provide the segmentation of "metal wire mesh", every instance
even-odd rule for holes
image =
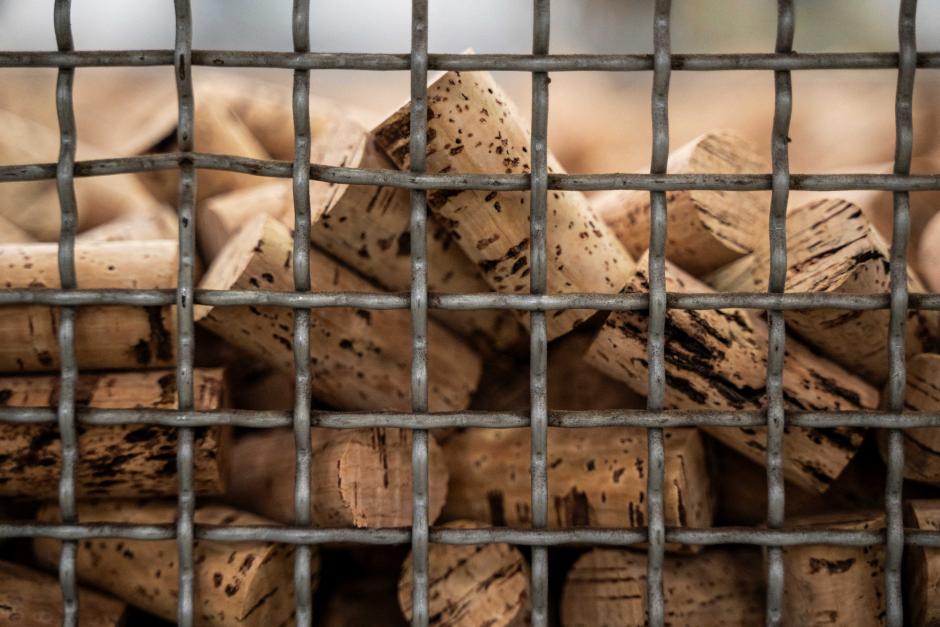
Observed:
[[[0,165],[0,181],[56,179],[61,207],[59,254],[60,289],[9,289],[0,291],[0,305],[41,304],[60,307],[61,391],[56,409],[0,408],[0,422],[58,424],[63,445],[59,501],[62,524],[0,523],[0,538],[45,537],[63,540],[60,571],[65,625],[77,625],[79,613],[75,572],[77,541],[101,537],[176,541],[179,559],[178,623],[193,625],[193,542],[198,539],[232,542],[265,541],[296,545],[294,582],[298,625],[311,624],[311,546],[324,543],[411,544],[414,557],[413,624],[428,624],[428,543],[467,544],[504,542],[532,546],[532,624],[548,624],[548,547],[575,544],[624,546],[648,543],[647,594],[649,625],[663,625],[662,561],[665,542],[709,545],[735,543],[767,546],[767,624],[782,621],[783,571],[781,547],[804,544],[886,545],[887,624],[903,625],[900,568],[904,545],[940,547],[940,533],[904,529],[900,511],[903,465],[902,428],[940,426],[940,412],[904,412],[905,366],[904,326],[908,309],[940,309],[940,294],[907,294],[906,255],[909,236],[909,191],[940,190],[940,174],[911,175],[912,137],[911,101],[916,68],[940,69],[940,52],[917,53],[915,37],[916,0],[900,0],[899,53],[793,53],[794,22],[793,0],[780,0],[774,54],[670,54],[670,0],[655,0],[653,55],[549,55],[550,0],[534,0],[532,55],[438,55],[428,54],[428,0],[413,0],[411,54],[339,54],[310,52],[308,0],[293,0],[293,53],[193,50],[190,0],[176,0],[175,50],[74,51],[71,33],[69,0],[55,0],[56,52],[0,52],[0,67],[58,67],[56,99],[60,131],[60,156],[55,164]],[[84,290],[76,283],[74,259],[76,216],[74,177],[179,169],[179,276],[176,290]],[[294,221],[294,292],[207,291],[193,286],[195,170],[201,168],[293,179]],[[897,68],[896,150],[894,174],[800,175],[789,172],[787,138],[792,102],[790,71],[795,70]],[[310,186],[311,181],[389,186],[411,189],[412,290],[406,294],[316,293],[309,274]],[[785,294],[787,198],[790,190],[834,191],[875,188],[895,193],[890,294]],[[771,173],[750,175],[666,175],[669,142],[668,91],[671,71],[770,70],[776,73]],[[545,253],[547,194],[549,190],[637,189],[651,191],[650,294],[547,294]],[[425,173],[428,70],[504,70],[532,72],[531,175]],[[429,294],[427,290],[426,221],[428,189],[530,190],[532,269],[529,294]],[[687,189],[770,190],[770,279],[767,293],[711,294],[666,294],[665,284],[666,191]],[[888,410],[884,411],[784,412],[782,382],[786,309],[890,309]],[[653,149],[650,174],[548,174],[547,167],[548,74],[563,71],[652,71]],[[889,450],[884,532],[784,528],[783,426],[863,426],[889,429]],[[663,427],[698,426],[767,426],[768,528],[666,529],[663,518]],[[322,306],[412,310],[412,412],[325,412],[310,410],[309,311]],[[75,407],[75,307],[115,305],[177,305],[177,410],[100,410]],[[293,412],[229,410],[195,411],[193,404],[193,305],[226,306],[266,305],[292,308],[296,395]],[[496,308],[530,311],[530,412],[427,412],[427,320],[429,308],[454,310]],[[766,411],[664,411],[664,326],[667,309],[710,309],[727,307],[767,310],[769,326]],[[447,529],[428,527],[428,429],[442,427],[531,428],[532,529]],[[411,529],[312,528],[310,517],[310,425],[334,428],[399,427],[413,429],[413,524]],[[649,429],[648,526],[622,529],[547,529],[547,427],[639,426]],[[548,411],[546,401],[547,310],[649,310],[649,393],[646,411]],[[296,448],[295,525],[287,527],[228,527],[194,524],[192,428],[221,424],[256,428],[293,427]],[[82,524],[75,516],[76,425],[156,424],[178,428],[178,519],[174,525]],[[411,78],[410,172],[310,165],[309,71],[331,69],[410,71]],[[178,98],[177,152],[75,163],[76,132],[72,103],[74,67],[174,65]],[[295,155],[292,163],[194,152],[192,67],[200,65],[294,69],[293,104]]]

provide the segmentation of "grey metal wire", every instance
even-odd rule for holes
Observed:
[[[56,90],[56,102],[60,139],[60,148],[56,171],[56,184],[61,212],[58,257],[60,285],[64,291],[77,288],[74,253],[75,236],[77,220],[77,206],[74,185],[74,169],[76,145],[76,130],[73,106],[74,69],[63,68],[58,71]],[[75,421],[75,392],[78,368],[75,350],[75,308],[67,306],[61,308],[58,329],[58,339],[60,359],[60,390],[57,409],[57,419],[62,449],[61,472],[58,493],[62,523],[77,523],[76,498],[76,467],[78,460],[78,445]],[[77,542],[64,542],[60,553],[59,564],[59,577],[63,600],[63,626],[72,627],[78,624],[79,602],[75,569]],[[54,7],[54,24],[57,46],[63,52],[74,48],[70,22],[71,0],[56,0]]]
[[[427,281],[427,192],[423,190],[411,190],[410,241],[411,280],[410,301],[412,332],[411,403],[413,413],[428,411],[427,358],[428,302]],[[418,428],[412,430],[412,622],[415,627],[425,627],[428,623],[429,578],[428,574],[429,520],[428,430]],[[409,151],[411,174],[422,175],[426,170],[428,107],[427,101],[428,13],[428,0],[412,0],[411,26]]]
[[[904,410],[906,379],[906,358],[905,335],[908,305],[907,252],[910,234],[909,197],[908,192],[895,192],[894,197],[894,210],[890,265],[890,285],[891,303],[888,342],[889,366],[888,396],[887,403],[889,410],[900,415]],[[903,431],[891,428],[888,432],[888,467],[885,493],[886,539],[885,572],[886,622],[890,627],[900,627],[903,623],[903,601],[901,571],[904,546],[904,526],[902,508],[904,457]],[[899,56],[896,102],[896,142],[894,172],[898,174],[910,173],[913,144],[912,102],[916,62],[916,0],[901,0],[898,22]]]
[[[548,190],[597,191],[618,189],[667,191],[684,190],[758,191],[772,189],[772,174],[637,174],[617,173],[595,174],[548,174]],[[523,174],[478,174],[456,173],[423,174],[381,169],[364,169],[310,164],[311,180],[338,184],[386,186],[410,189],[524,191],[530,188],[530,177]],[[191,151],[76,162],[74,174],[79,177],[109,175],[175,169],[184,161],[191,160],[197,169],[223,170],[258,176],[278,178],[293,178],[293,162],[201,153]],[[834,191],[858,189],[896,191],[930,191],[940,189],[940,174],[897,175],[892,174],[791,174],[790,190],[813,191]],[[0,182],[55,179],[56,163],[0,166]]]
[[[648,338],[647,346],[648,378],[647,410],[662,411],[665,401],[665,329],[667,306],[665,275],[665,251],[667,231],[667,204],[665,191],[651,191],[650,241],[648,258],[649,294]],[[648,448],[647,503],[648,537],[647,566],[647,604],[648,624],[652,627],[662,627],[665,620],[662,573],[665,541],[663,490],[665,463],[663,432],[661,427],[652,427],[647,430]],[[650,174],[664,174],[667,169],[669,147],[668,96],[671,69],[670,22],[671,0],[655,0],[653,32],[654,55],[652,98],[652,152]]]
[[[294,288],[297,293],[311,293],[311,280],[309,256],[311,221],[309,164],[311,149],[309,70],[298,69],[294,71],[292,104],[295,150],[294,155],[292,188],[294,212],[294,234],[292,255]],[[293,311],[294,405],[292,420],[295,449],[295,524],[308,528],[311,524],[311,387],[309,330],[311,311],[305,307]],[[312,600],[312,547],[306,543],[296,546],[294,561],[295,620],[297,625],[308,626],[313,623]],[[295,52],[308,52],[310,47],[309,34],[309,0],[293,0],[292,38]]]
[[[428,54],[428,70],[548,72],[636,72],[653,70],[653,54],[574,54],[552,55],[518,54]],[[681,71],[770,70],[894,69],[898,67],[898,55],[893,53],[856,52],[852,53],[803,53],[781,54],[751,53],[727,54],[673,54],[671,60],[671,69]],[[410,69],[411,55],[378,53],[282,52],[226,50],[193,50],[193,65],[236,68],[280,68],[296,70],[343,70],[406,71]],[[173,50],[141,50],[109,51],[0,51],[0,67],[133,67],[171,65],[173,61]],[[940,52],[917,53],[916,66],[923,68],[940,68]]]
[[[184,414],[194,409],[193,381],[194,345],[194,316],[195,218],[196,178],[194,163],[184,158],[179,164],[178,220],[179,234],[179,263],[176,296],[177,338],[176,380],[179,411]],[[177,603],[177,623],[183,627],[192,627],[194,620],[195,577],[194,572],[194,529],[195,495],[193,485],[194,432],[189,428],[181,428],[178,433],[177,452],[178,494],[176,542],[179,566],[179,587]],[[177,143],[181,151],[192,151],[194,147],[195,109],[192,80],[191,48],[192,44],[192,20],[190,0],[175,0],[176,31],[175,52],[175,69],[178,104]]]
[[[768,501],[767,510],[767,527],[773,529],[783,528],[785,515],[785,492],[783,471],[784,445],[783,437],[786,421],[783,382],[786,336],[784,314],[781,309],[769,309],[767,313],[768,325],[768,349],[766,383],[767,393],[767,433],[766,464]],[[768,293],[782,294],[785,290],[787,270],[787,242],[786,219],[789,190],[789,168],[788,153],[789,129],[792,107],[792,95],[790,70],[775,71],[775,98],[772,146],[773,185],[771,199],[769,229],[770,261]],[[770,546],[767,551],[766,625],[779,626],[783,620],[784,567],[782,547]],[[795,25],[793,0],[779,0],[777,32],[775,51],[779,53],[792,53]]]
[[[548,490],[547,361],[548,345],[546,315],[544,311],[530,311],[530,363],[529,367],[530,411],[530,473],[532,529],[545,529],[548,524]],[[532,113],[530,147],[531,161],[530,213],[530,294],[544,295],[547,290],[547,251],[546,228],[548,193],[547,139],[548,133],[549,77],[548,72],[533,72],[532,77]],[[533,627],[545,627],[548,623],[548,551],[546,547],[533,547],[531,562],[531,592],[532,606],[531,619]],[[533,15],[532,51],[534,55],[548,55],[550,43],[550,0],[533,0]]]
[[[78,624],[75,549],[79,540],[104,537],[176,541],[180,560],[179,622],[193,624],[193,541],[199,539],[233,542],[279,542],[296,545],[294,580],[298,624],[311,624],[311,546],[326,543],[411,544],[414,558],[413,624],[428,624],[428,543],[467,544],[506,542],[533,547],[532,592],[534,625],[548,624],[547,550],[549,546],[586,545],[630,546],[648,543],[648,611],[651,626],[663,624],[662,561],[664,543],[757,545],[769,548],[767,624],[780,623],[783,575],[780,547],[807,544],[887,547],[885,581],[888,625],[903,625],[900,567],[904,546],[940,547],[940,531],[904,530],[900,507],[903,476],[902,428],[940,427],[940,411],[903,412],[905,379],[904,325],[908,309],[940,309],[940,294],[907,294],[905,257],[909,238],[909,191],[940,190],[940,174],[911,175],[912,135],[911,105],[915,68],[940,69],[940,52],[917,53],[915,35],[916,0],[900,0],[899,53],[793,53],[793,0],[779,0],[777,44],[774,54],[669,54],[669,0],[656,0],[653,55],[549,55],[549,0],[534,0],[532,54],[435,55],[427,53],[427,0],[412,0],[412,51],[408,54],[316,53],[309,47],[309,0],[294,0],[292,53],[192,50],[190,0],[176,0],[175,50],[73,51],[69,0],[55,0],[56,51],[0,52],[0,67],[58,67],[56,95],[61,141],[58,162],[0,166],[0,182],[55,179],[62,211],[59,253],[60,289],[0,290],[0,305],[39,304],[60,307],[61,392],[57,408],[0,408],[0,421],[21,424],[58,424],[64,449],[59,492],[62,524],[0,523],[0,537],[50,537],[64,541],[59,567],[66,625]],[[74,178],[173,169],[180,170],[179,210],[180,254],[177,290],[79,290],[74,269],[75,204]],[[200,168],[293,180],[295,214],[294,292],[197,291],[193,287],[195,170]],[[893,174],[804,175],[789,172],[786,143],[791,105],[790,70],[898,68],[896,156]],[[835,191],[871,188],[895,193],[890,294],[785,294],[785,208],[789,190]],[[411,190],[412,284],[409,294],[312,293],[309,269],[309,181],[398,187]],[[665,192],[684,189],[771,190],[771,269],[768,293],[712,294],[666,294],[664,276]],[[665,174],[668,151],[668,87],[670,71],[772,70],[776,77],[772,173],[747,175]],[[428,70],[513,70],[533,73],[532,170],[530,175],[426,173],[427,123],[426,83]],[[545,251],[547,190],[631,189],[651,191],[650,294],[547,294]],[[531,294],[428,294],[426,273],[426,191],[432,189],[531,191]],[[548,72],[653,70],[653,151],[650,174],[548,174],[547,165]],[[856,426],[888,429],[889,449],[885,531],[784,529],[781,434],[785,425],[812,427]],[[890,311],[889,340],[890,370],[887,411],[784,412],[781,382],[785,339],[782,311],[827,308]],[[75,408],[74,307],[116,304],[178,306],[178,410]],[[702,426],[768,427],[768,528],[681,529],[664,527],[662,505],[663,427]],[[663,411],[665,384],[663,375],[664,323],[667,308],[706,309],[731,307],[769,310],[768,411]],[[411,310],[413,330],[412,412],[330,412],[310,410],[309,319],[311,307],[352,307]],[[231,410],[196,411],[193,406],[193,305],[226,306],[264,305],[294,308],[295,406],[292,412]],[[427,412],[427,319],[428,309],[512,309],[530,312],[530,412]],[[532,529],[452,529],[428,527],[427,429],[443,427],[531,427]],[[331,529],[310,527],[310,423],[332,428],[397,427],[413,429],[413,529]],[[546,408],[546,311],[572,309],[649,310],[650,391],[647,410],[601,411],[551,411]],[[648,527],[620,529],[546,529],[547,523],[547,427],[637,426],[649,429]],[[91,425],[151,424],[178,427],[179,516],[175,525],[80,524],[75,516],[76,427]],[[254,428],[293,427],[296,447],[295,527],[224,527],[194,524],[193,428],[225,424]],[[411,74],[411,167],[408,173],[310,164],[309,71],[313,69],[408,70]],[[72,89],[75,67],[175,65],[179,110],[176,153],[76,162]],[[194,151],[193,65],[294,69],[295,160],[262,160]]]

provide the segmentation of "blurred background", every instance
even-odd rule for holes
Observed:
[[[823,172],[888,161],[893,156],[895,73],[891,71],[811,71],[794,73],[794,107],[790,164],[798,172]],[[650,73],[557,73],[552,76],[549,145],[570,172],[642,170],[649,162],[650,115],[649,106]],[[770,72],[673,73],[670,115],[672,147],[718,126],[736,129],[768,149],[773,108],[773,78]],[[772,0],[673,0],[673,52],[771,52],[774,46],[776,2]],[[429,46],[432,52],[528,52],[531,48],[532,6],[528,0],[430,0]],[[553,0],[552,5],[552,52],[557,53],[651,53],[652,0]],[[897,0],[797,0],[796,51],[893,51],[897,49]],[[311,5],[311,47],[318,51],[405,52],[410,47],[409,0],[312,0]],[[172,48],[174,33],[172,1],[167,0],[73,0],[74,41],[77,49]],[[194,47],[214,49],[291,50],[290,0],[193,0]],[[378,120],[408,98],[407,72],[322,71],[313,73],[314,107],[319,96],[357,107],[369,121]],[[51,1],[0,0],[0,50],[54,50]],[[924,154],[937,146],[940,72],[920,71],[915,92],[916,154]],[[918,49],[940,50],[940,0],[922,0],[919,8]],[[528,116],[530,79],[526,73],[502,73],[496,77],[508,90],[524,114]],[[251,71],[260,80],[289,86],[290,72],[283,70]],[[170,68],[125,70],[124,74],[160,74],[171,84]],[[1,70],[0,79],[23,74],[24,70]],[[78,72],[78,89],[82,75],[102,71],[84,68]],[[53,107],[51,88],[45,102],[34,105]]]

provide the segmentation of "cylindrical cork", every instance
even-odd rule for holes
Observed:
[[[917,254],[918,266],[927,288],[934,293],[940,291],[940,212],[931,218],[925,227],[921,235],[921,240],[917,248]]]
[[[76,492],[79,497],[136,497],[171,496],[178,492],[177,461],[177,429],[170,427],[137,424],[101,426],[79,424],[78,429],[78,460],[76,468]],[[0,496],[39,499],[56,499],[60,479],[61,441],[55,424],[24,424],[0,423]],[[144,371],[106,374],[83,374],[77,379],[75,402],[78,408],[114,409],[172,409],[177,407],[176,380],[174,371]],[[199,495],[216,495],[224,492],[230,428],[222,426],[196,428],[193,449],[193,488]],[[59,399],[60,377],[50,376],[0,377],[0,407],[55,407]],[[222,407],[224,384],[222,370],[197,368],[194,372],[194,400],[196,410],[212,410]]]
[[[77,228],[79,232],[122,216],[146,213],[160,205],[133,174],[103,177],[77,177],[74,182],[77,211]],[[61,218],[61,211],[56,183],[53,178],[35,181],[9,181],[0,186],[0,215],[36,240],[50,242],[58,240]],[[7,164],[28,164],[54,161],[59,149],[59,134],[57,129],[47,127],[0,108],[0,162]],[[77,144],[82,159],[113,157],[85,144]]]
[[[193,137],[199,152],[262,159],[271,159],[267,152],[258,140],[223,100],[212,97],[210,93],[204,93],[201,98],[197,97],[198,104],[194,120]],[[253,186],[263,182],[262,178],[242,173],[223,170],[200,170],[196,189],[197,201],[202,201],[210,197],[237,189]],[[169,204],[175,203],[178,192],[179,173],[177,169],[146,172],[139,175],[141,179],[155,197]],[[154,139],[148,149],[155,152],[167,152],[175,149],[177,117],[168,118],[161,114],[161,123],[153,126]],[[177,104],[171,100],[164,103],[162,108],[176,110]],[[157,134],[162,129],[163,135]]]
[[[695,276],[699,276],[760,248],[766,248],[769,192],[737,192],[718,190],[679,190],[666,192],[668,205],[666,255],[673,263]],[[722,130],[707,133],[682,146],[669,156],[668,171],[673,174],[758,174],[770,171],[770,164],[750,141],[731,132]],[[650,192],[640,190],[615,190],[604,194],[593,203],[598,213],[634,257],[639,257],[649,246],[650,220]]]
[[[887,244],[858,206],[840,199],[822,199],[791,209],[787,217],[787,292],[824,292],[842,294],[887,293],[890,288],[890,252]],[[836,362],[878,384],[887,381],[889,360],[886,336],[890,315],[888,310],[849,311],[834,309],[786,311],[785,321],[800,337]],[[718,291],[736,292],[766,291],[771,255],[764,249],[715,271],[704,280]],[[940,315],[936,311],[911,311],[907,315],[905,349],[909,358],[936,345],[940,322]],[[909,269],[908,285],[910,292],[924,292],[921,281]]]
[[[194,545],[195,623],[199,627],[248,626],[287,625],[294,613],[293,546],[256,542],[224,543],[197,539]],[[134,606],[170,621],[176,619],[178,588],[178,557],[175,541],[120,540],[104,538],[80,541],[75,566],[78,580],[108,592]],[[78,504],[78,518],[85,523],[172,524],[176,515],[176,502],[116,500],[83,502]],[[266,519],[221,505],[204,505],[195,510],[195,524],[233,526],[270,525]],[[55,568],[58,562],[61,542],[47,538],[38,538],[32,543],[37,560],[46,567]],[[37,520],[46,523],[59,522],[59,511],[55,505],[45,505],[37,512]],[[312,567],[315,587],[319,569],[318,556],[315,552]]]
[[[522,117],[489,73],[483,72],[448,72],[428,87],[428,119],[427,172],[530,174],[530,135]],[[428,206],[495,290],[508,293],[527,293],[530,281],[530,193],[475,190],[438,190],[428,194]],[[547,200],[547,289],[548,293],[575,292],[617,293],[623,288],[634,265],[630,255],[579,192],[550,191]],[[409,167],[410,106],[406,105],[383,122],[374,132],[377,143],[402,170]],[[587,319],[594,312],[585,310],[558,310],[547,314],[548,338],[559,337]],[[552,174],[564,171],[550,154],[547,169]]]
[[[764,619],[763,576],[759,552],[750,549],[710,548],[695,556],[666,556],[663,568],[664,605],[668,625],[730,627],[762,624]],[[594,549],[581,556],[566,576],[561,599],[561,626],[566,627],[640,627],[646,624],[646,555],[618,549]]]
[[[75,352],[80,370],[170,367],[175,361],[175,318],[172,307],[86,306],[77,309],[75,317]],[[75,260],[77,280],[79,288],[124,288],[145,289],[174,288],[177,280],[177,243],[173,241],[149,241],[145,242],[89,242],[75,245]],[[58,340],[59,308],[34,305],[0,307],[0,373],[58,370],[60,366]],[[59,288],[58,249],[56,244],[0,244],[0,288]]]
[[[451,545],[434,543],[429,546],[429,591],[429,624],[438,627],[455,627],[465,625],[486,625],[492,627],[522,627],[530,623],[529,569],[520,551],[512,545],[501,543],[477,545]],[[410,553],[403,566],[398,585],[399,604],[408,621],[412,619],[412,557]],[[454,521],[443,526],[450,528],[475,528],[483,525],[469,521]]]
[[[632,428],[549,428],[548,519],[550,527],[592,526],[597,527],[641,527],[646,525],[647,447],[645,430]],[[450,436],[442,446],[450,477],[445,519],[466,518],[485,521],[495,526],[527,527],[532,521],[529,459],[530,435],[528,429],[470,429]],[[667,526],[709,527],[712,521],[713,494],[701,436],[696,429],[666,430],[666,453],[664,491],[664,513]]]
[[[905,583],[908,615],[911,625],[915,627],[926,627],[940,624],[940,549],[921,546],[910,546],[905,548]],[[905,512],[905,527],[932,532],[940,531],[940,500],[912,500],[907,502]]]
[[[883,625],[885,615],[884,570],[884,545],[872,546],[798,545],[783,547],[784,585],[784,626],[809,626],[862,627]],[[787,521],[794,526],[844,530],[863,530],[876,531],[884,528],[884,513],[825,514]]]
[[[126,216],[108,222],[83,232],[76,237],[76,242],[104,241],[178,240],[178,222],[176,214],[168,208],[161,208],[147,214]]]
[[[402,310],[375,311],[347,308],[317,308],[312,310],[310,330],[311,384],[314,395],[332,406],[347,409],[380,410],[408,410],[411,406],[411,322],[409,312]],[[287,227],[269,216],[258,216],[236,235],[214,261],[200,287],[211,289],[262,290],[293,290],[293,239]],[[263,361],[287,372],[293,372],[294,358],[292,343],[293,316],[291,311],[272,307],[197,307],[197,319],[202,326]],[[428,397],[431,412],[465,409],[480,377],[481,363],[479,356],[460,339],[432,321],[428,326]],[[375,292],[372,284],[325,255],[312,251],[310,259],[311,282],[316,292]]]
[[[665,339],[666,409],[762,410],[765,406],[767,350],[768,345],[766,323],[745,310],[685,310],[667,310]],[[878,391],[850,372],[812,352],[793,338],[787,338],[783,393],[789,407],[802,410],[841,410],[872,409],[878,406]],[[803,488],[823,492],[844,469],[862,444],[864,429],[841,427],[827,429],[791,427],[784,434],[785,450],[783,469],[785,477]],[[647,394],[647,317],[645,313],[625,311],[612,313],[585,357],[591,365],[620,380],[642,396]],[[766,464],[766,429],[701,426],[708,434],[759,464]],[[710,293],[709,287],[666,261],[666,288],[672,293]],[[638,263],[636,273],[625,289],[629,292],[642,293],[648,291],[647,259],[645,254]]]
[[[315,181],[310,184],[312,214],[311,241],[318,248],[327,252],[387,290],[397,292],[409,291],[411,278],[410,243],[410,196],[406,189],[358,185],[340,185]],[[274,216],[291,228],[295,219],[290,181],[280,181],[223,195],[210,200],[200,213],[200,246],[208,259],[213,259],[222,247],[241,226],[260,212]],[[451,236],[432,216],[428,227],[428,290],[435,293],[482,293],[492,291],[475,265],[461,250]],[[395,166],[375,147],[369,134],[360,126],[350,121],[339,120],[312,141],[312,161],[319,164],[372,169],[391,169]],[[500,351],[523,343],[523,330],[513,313],[499,310],[455,311],[431,310],[431,315],[459,333],[476,340],[475,344]]]
[[[63,610],[61,585],[55,577],[13,562],[0,561],[0,625],[12,627],[56,627],[63,624]],[[79,595],[79,627],[119,627],[125,624],[126,603],[90,589],[80,588]]]
[[[904,453],[904,478],[932,484],[940,484],[940,428],[934,427],[921,427],[903,429]],[[915,356],[908,361],[905,397],[905,409],[917,411],[937,411],[940,407],[940,354],[926,353]],[[883,459],[887,460],[889,452],[887,433],[879,429],[878,442]]]
[[[406,429],[390,428],[366,429],[314,429],[312,433],[311,514],[314,523],[322,526],[389,527],[409,527],[412,522],[411,431]],[[233,458],[239,460],[229,485],[228,499],[243,508],[279,522],[290,523],[294,520],[295,459],[283,453],[293,448],[293,433],[286,430],[267,430],[240,438],[234,445]],[[443,507],[447,488],[447,467],[435,439],[429,438],[429,520],[434,522]]]
[[[36,241],[34,237],[11,221],[0,215],[0,244],[27,243]]]

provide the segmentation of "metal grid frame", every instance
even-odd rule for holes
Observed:
[[[905,545],[940,547],[940,532],[904,530],[901,512],[903,458],[902,429],[940,425],[940,412],[903,412],[906,377],[904,329],[907,309],[940,310],[940,294],[907,294],[906,272],[910,191],[940,190],[940,174],[911,175],[912,135],[911,107],[915,68],[940,69],[940,52],[917,53],[915,35],[917,0],[899,0],[899,53],[793,53],[794,0],[778,0],[777,45],[773,54],[672,55],[670,49],[670,0],[655,0],[653,55],[549,55],[550,0],[534,0],[532,55],[430,55],[427,50],[428,0],[412,0],[411,54],[310,53],[308,0],[293,0],[293,53],[193,50],[190,0],[175,0],[176,38],[175,50],[74,51],[69,0],[55,0],[56,52],[0,52],[0,67],[58,67],[56,96],[61,148],[55,164],[0,165],[0,181],[56,179],[61,207],[59,262],[61,289],[10,289],[0,291],[0,305],[41,304],[60,307],[61,395],[56,409],[0,409],[0,422],[59,424],[63,451],[59,498],[63,524],[0,522],[0,538],[47,537],[63,540],[60,570],[65,625],[78,624],[75,549],[79,540],[101,537],[176,541],[180,563],[179,624],[193,625],[193,543],[196,538],[229,542],[270,541],[296,545],[294,578],[298,624],[311,624],[310,547],[320,543],[411,544],[414,556],[414,625],[427,625],[428,543],[465,544],[507,542],[532,547],[532,624],[548,624],[547,551],[550,546],[581,544],[624,546],[648,543],[648,624],[663,625],[662,565],[665,542],[767,546],[767,624],[782,622],[783,571],[781,547],[801,544],[886,545],[887,624],[903,625],[900,565]],[[176,290],[91,290],[77,286],[74,262],[76,211],[74,177],[179,169],[179,276]],[[206,291],[193,286],[195,169],[225,170],[293,180],[295,221],[294,292]],[[897,68],[895,173],[891,174],[805,175],[789,173],[787,144],[792,100],[790,74],[793,70]],[[307,191],[310,181],[395,186],[411,190],[412,287],[408,294],[316,293],[309,276],[310,205]],[[837,191],[851,188],[893,191],[894,207],[890,294],[784,294],[786,261],[785,209],[789,190]],[[532,72],[532,175],[425,174],[427,74],[429,70],[496,70]],[[754,175],[668,175],[668,90],[671,71],[770,70],[776,74],[771,173]],[[530,190],[532,263],[530,294],[428,294],[426,271],[426,194],[429,189]],[[639,189],[651,193],[650,294],[546,294],[545,211],[548,190]],[[679,189],[770,190],[770,279],[767,293],[668,294],[665,289],[666,191]],[[889,451],[884,532],[783,528],[782,433],[785,424],[816,427],[857,426],[889,429]],[[178,321],[178,410],[88,410],[75,407],[74,307],[90,305],[176,305]],[[891,310],[888,334],[890,367],[888,411],[785,412],[781,389],[786,309]],[[652,71],[653,148],[650,174],[547,174],[548,73],[561,71]],[[412,412],[327,412],[310,410],[308,319],[315,306],[411,310],[413,330]],[[730,427],[767,426],[768,526],[698,529],[664,528],[662,504],[663,427],[707,425]],[[427,318],[429,309],[502,308],[530,312],[531,412],[427,412]],[[220,306],[275,305],[294,309],[295,405],[293,412],[193,409],[193,304]],[[453,427],[531,427],[532,529],[447,529],[428,527],[427,428]],[[769,323],[766,411],[664,411],[664,322],[667,309],[709,309],[729,307],[766,310]],[[411,529],[312,528],[309,513],[310,426],[337,427],[394,426],[413,429],[413,525]],[[601,411],[549,411],[546,406],[546,311],[572,308],[650,311],[648,410]],[[637,426],[649,429],[648,526],[622,529],[547,529],[547,426],[566,427]],[[261,428],[293,426],[296,447],[295,526],[282,527],[197,525],[193,523],[192,428],[222,424]],[[76,424],[151,424],[178,427],[178,519],[175,525],[82,524],[75,509]],[[411,172],[310,165],[309,71],[329,69],[411,71]],[[179,107],[176,153],[76,162],[72,90],[75,67],[174,65]],[[294,161],[268,161],[194,152],[192,66],[293,68]]]

